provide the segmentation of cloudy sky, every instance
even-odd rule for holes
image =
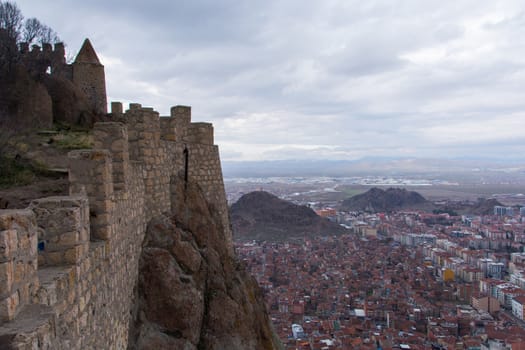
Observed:
[[[90,38],[106,70],[108,96],[110,100],[141,103],[167,115],[171,105],[192,105],[193,121],[212,121],[223,160],[325,159],[358,159],[364,157],[471,158],[501,158],[525,161],[525,5],[524,1],[452,0],[363,1],[343,0],[306,1],[302,0],[150,0],[146,1],[102,0],[82,1],[60,0],[47,1],[19,0],[18,5],[26,17],[36,17],[57,31],[71,52],[76,52],[86,36]]]

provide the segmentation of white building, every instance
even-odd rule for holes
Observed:
[[[292,324],[292,332],[294,339],[298,339],[306,337],[303,329],[301,325],[297,324]]]
[[[512,299],[512,311],[513,315],[522,320],[524,320],[524,315],[525,297],[523,296],[519,296]]]

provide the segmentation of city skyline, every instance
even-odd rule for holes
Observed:
[[[451,3],[406,1],[394,4],[387,2],[332,1],[308,4],[296,1],[254,3],[229,1],[151,2],[98,1],[73,3],[62,0],[46,3],[24,0],[16,2],[26,18],[36,17],[57,31],[66,44],[69,55],[76,54],[85,37],[89,37],[106,69],[108,101],[137,102],[154,108],[166,116],[172,104],[192,105],[194,121],[213,122],[222,160],[328,159],[353,160],[365,157],[505,159],[523,161],[522,149],[525,142],[525,104],[519,91],[525,80],[524,43],[525,23],[525,5],[518,1],[487,2],[460,1]]]

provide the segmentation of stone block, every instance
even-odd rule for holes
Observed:
[[[38,254],[38,266],[45,266],[47,262],[46,261],[46,257],[44,255],[40,254],[39,256]]]
[[[103,225],[99,226],[93,226],[91,232],[92,230],[92,236],[94,236],[94,238],[105,240],[109,240],[111,236],[111,226],[109,225]]]
[[[31,241],[30,236],[29,234],[24,232],[22,233],[19,232],[18,237],[18,249],[20,254],[27,254],[29,255],[32,249],[31,248]]]
[[[38,252],[38,229],[37,232],[29,236],[29,247],[28,258],[32,258],[37,256]]]
[[[35,260],[27,261],[26,264],[26,275],[28,278],[32,278],[37,274],[38,266],[36,258]]]
[[[93,206],[97,208],[98,211],[103,212],[112,212],[114,208],[114,204],[112,200],[108,199],[102,199],[104,200],[99,200],[93,203]]]
[[[28,302],[29,300],[30,302],[30,285],[29,283],[25,283],[18,288],[20,303],[23,304]]]
[[[80,230],[81,232],[80,228],[78,231],[73,231],[64,233],[59,236],[59,242],[58,242],[60,246],[67,247],[73,246],[79,243],[80,241]]]
[[[91,264],[90,259],[83,259],[81,263],[81,268],[80,270],[82,275],[84,275],[88,273],[91,267]]]
[[[14,282],[15,284],[19,284],[23,282],[26,276],[26,265],[24,262],[20,261],[18,261],[14,266]]]
[[[112,170],[111,155],[108,150],[93,149],[95,150],[80,150],[68,152],[69,162],[70,191],[74,193],[79,191],[84,187],[90,199],[99,198],[109,198],[113,192],[112,183]],[[109,185],[107,186],[99,186],[101,185]],[[92,184],[98,184],[95,186]]]
[[[112,102],[111,103],[111,113],[114,114],[122,114],[123,112],[123,106],[121,102],[118,102],[114,101]]]
[[[80,296],[78,302],[79,300],[79,311],[81,314],[84,310],[86,305],[84,296]]]
[[[93,225],[107,225],[111,223],[113,216],[108,213],[99,213],[95,215],[97,216],[92,217],[92,219],[91,221]]]
[[[78,306],[75,302],[76,296],[76,292],[74,288],[71,288],[68,293],[67,298],[69,305],[72,305],[72,309],[75,310],[75,317],[76,315],[76,314]]]
[[[0,262],[6,261],[16,254],[18,246],[17,232],[14,230],[6,230],[0,232]]]
[[[34,213],[30,210],[27,209],[23,210],[0,210],[0,231],[10,229],[14,229],[20,232],[26,232],[34,230],[36,223]]]
[[[84,245],[77,245],[65,251],[64,259],[65,263],[70,264],[78,264],[84,258],[85,252]]]
[[[78,274],[77,273],[75,269],[71,268],[68,272],[67,279],[67,281],[70,287],[76,283],[77,278],[78,278],[82,277]]]
[[[88,242],[90,238],[90,234],[89,225],[82,227],[79,233],[79,242]]]
[[[0,321],[4,322],[12,320],[16,315],[20,303],[18,291],[16,291],[6,298],[0,301]]]
[[[56,284],[51,284],[47,286],[46,285],[46,289],[42,288],[43,290],[42,295],[44,303],[50,306],[52,306],[56,304],[58,300],[56,288]]]
[[[127,140],[121,139],[117,139],[117,140],[112,141],[110,150],[114,153],[119,153],[125,151],[127,151]]]
[[[55,309],[58,315],[61,315],[65,313],[69,305],[68,304],[66,300],[64,300],[55,305]]]
[[[0,263],[0,298],[10,294],[11,293],[14,280],[14,273],[13,262],[8,262]]]
[[[64,253],[61,251],[56,251],[54,252],[47,252],[45,255],[45,265],[53,266],[62,265],[64,264]]]

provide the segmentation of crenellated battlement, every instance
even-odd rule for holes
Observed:
[[[27,42],[19,43],[19,51],[23,59],[30,60],[28,59],[37,60],[44,60],[48,61],[51,65],[56,66],[62,65],[66,64],[65,55],[65,47],[63,43],[56,43],[53,45],[49,43],[44,43],[40,46],[35,44],[30,47]]]
[[[147,224],[155,216],[182,206],[172,201],[184,201],[172,194],[173,185],[187,182],[198,183],[210,206],[221,219],[227,244],[232,249],[227,206],[218,149],[213,143],[213,126],[208,123],[191,123],[191,107],[177,105],[171,109],[170,116],[162,117],[152,109],[133,104],[124,112],[120,103],[113,102],[111,116],[114,121],[94,124],[94,148],[69,152],[69,196],[35,199],[26,210],[0,211],[0,339],[12,339],[13,348],[27,348],[34,344],[43,344],[54,349],[110,348],[123,349],[127,347],[128,332],[135,285],[138,277],[138,261]],[[30,310],[37,307],[42,316],[37,320],[31,318]]]
[[[36,45],[32,45],[30,51],[29,47],[29,43],[25,42],[21,42],[23,43],[19,43],[19,49],[21,54],[26,54],[30,52],[35,52],[32,54],[36,54],[42,52],[47,54],[51,54],[54,56],[46,56],[50,59],[55,57],[61,61],[63,59],[65,63],[64,54],[65,56],[65,47],[64,43],[60,42],[53,45],[50,43],[43,43],[42,46]]]

